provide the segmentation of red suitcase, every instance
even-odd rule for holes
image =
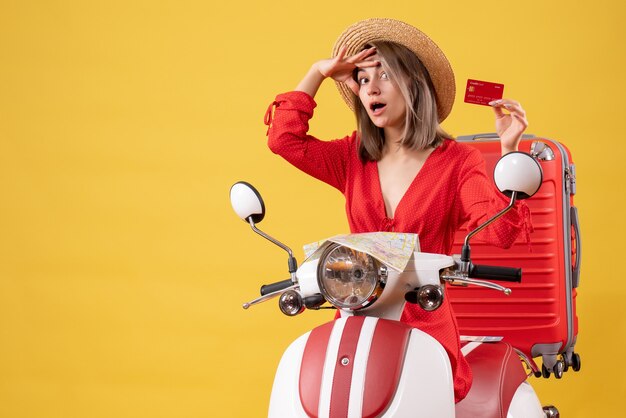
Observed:
[[[570,367],[577,371],[580,367],[580,356],[574,351],[578,330],[578,319],[576,315],[576,298],[579,279],[581,252],[579,226],[577,210],[573,203],[573,197],[576,191],[575,170],[569,150],[561,144],[552,140],[525,135],[520,144],[520,150],[530,153],[538,159],[543,170],[543,182],[537,194],[526,201],[531,212],[534,231],[531,235],[530,247],[521,235],[511,249],[504,250],[480,242],[480,232],[472,241],[472,261],[477,264],[522,267],[522,282],[510,284],[512,292],[509,296],[486,288],[449,286],[448,293],[459,324],[461,335],[480,336],[499,336],[512,345],[526,358],[537,376],[549,377],[552,372],[559,379]],[[493,173],[493,169],[501,154],[499,140],[495,134],[480,134],[456,138],[460,142],[464,142],[477,149],[484,155],[488,174]],[[464,226],[456,233],[454,254],[458,254],[467,231]],[[542,356],[541,373],[532,359]]]

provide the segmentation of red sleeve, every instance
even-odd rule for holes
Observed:
[[[356,134],[332,141],[322,141],[308,134],[309,127],[308,122],[312,116],[316,104],[313,98],[304,92],[295,91],[278,95],[275,100],[270,106],[266,115],[265,122],[269,126],[268,133],[268,145],[271,150],[282,157],[296,167],[310,175],[344,192],[347,168],[352,152],[356,152],[354,146]]]
[[[467,221],[468,232],[472,230],[506,207],[511,200],[499,192],[494,183],[486,174],[485,162],[478,150],[472,149],[468,155],[461,169],[458,194],[460,198],[461,223]],[[477,234],[476,239],[504,248],[509,248],[523,229],[526,235],[525,240],[529,242],[529,233],[533,230],[530,221],[530,211],[524,202],[518,201],[512,209],[496,222]]]

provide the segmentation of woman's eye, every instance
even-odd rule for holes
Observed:
[[[380,78],[383,80],[388,80],[389,78],[386,72],[382,72]]]
[[[368,79],[363,77],[358,80],[358,83],[361,85],[363,85],[367,83]]]

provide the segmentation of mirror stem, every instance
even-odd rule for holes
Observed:
[[[297,283],[296,282],[295,272],[297,271],[297,261],[293,255],[292,250],[284,244],[273,238],[257,228],[251,216],[248,217],[248,221],[253,231],[286,251],[289,255],[288,266],[291,277],[293,283]]]
[[[470,253],[470,249],[469,240],[475,235],[481,231],[489,225],[498,219],[506,213],[513,208],[517,198],[517,192],[513,191],[511,195],[511,199],[509,205],[501,211],[469,233],[466,237],[464,243],[461,254],[461,271],[466,274],[469,273],[470,264],[471,262]]]

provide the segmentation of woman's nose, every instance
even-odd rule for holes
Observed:
[[[380,91],[375,81],[370,81],[367,86],[367,94],[370,95],[377,95],[381,92]]]

